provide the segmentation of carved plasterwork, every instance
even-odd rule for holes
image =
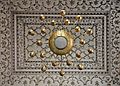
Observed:
[[[7,0],[0,0],[0,53],[0,86],[119,86],[120,84],[120,59],[119,61],[120,55],[120,9],[119,11],[120,5],[120,1],[118,0],[61,0]],[[32,45],[32,47],[39,51],[43,49],[48,52],[50,52],[45,55],[49,57],[53,53],[46,48],[50,48],[46,45],[40,46],[39,48],[35,48],[36,46],[33,41],[37,38],[41,38],[45,43],[46,41],[52,31],[57,30],[50,26],[45,23],[41,25],[42,22],[37,18],[41,13],[45,15],[53,15],[52,19],[58,19],[58,17],[54,18],[61,9],[65,9],[69,15],[73,15],[74,16],[78,14],[82,15],[84,17],[82,22],[80,23],[83,33],[86,28],[91,27],[93,28],[93,34],[87,42],[89,43],[82,47],[78,48],[77,41],[73,49],[73,52],[69,52],[71,54],[65,55],[73,61],[74,61],[75,65],[68,67],[64,62],[65,59],[63,59],[63,66],[65,70],[66,74],[62,77],[58,74],[59,68],[52,67],[49,61],[56,60],[60,60],[57,58],[53,58],[57,56],[55,55],[52,56],[51,59],[47,58],[41,62],[41,59],[37,58],[38,57],[28,59],[29,55],[27,49],[30,50]],[[47,27],[47,33],[49,34],[43,35],[37,35],[31,39],[27,34],[27,32],[30,27],[32,27],[39,32],[39,27]],[[85,64],[85,68],[81,71],[76,68],[75,64],[80,63],[74,58],[72,58],[77,50],[83,51],[83,57],[80,62]],[[70,28],[75,28],[75,25],[71,25],[69,28],[63,25],[68,31],[76,37],[75,41],[79,40],[78,36],[83,36],[76,33]],[[88,45],[95,49],[95,53],[91,57],[86,54],[85,50]],[[49,67],[48,71],[44,73],[41,72],[40,67],[42,63],[47,63]],[[50,22],[49,17],[46,21]],[[74,20],[72,17],[71,19],[73,22]],[[59,28],[63,28],[60,25]],[[93,39],[95,41],[90,41]],[[42,39],[44,37],[46,39]]]

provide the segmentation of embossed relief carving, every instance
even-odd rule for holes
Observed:
[[[1,44],[0,51],[0,58],[1,56],[0,63],[0,86],[48,86],[46,85],[55,86],[114,86],[119,86],[120,84],[119,58],[120,48],[120,30],[119,32],[120,25],[119,21],[120,17],[119,8],[119,0],[76,0],[75,1],[71,0],[52,0],[54,1],[46,0],[20,0],[22,1],[14,0],[8,0],[4,1],[0,0],[0,40]],[[70,49],[67,53],[63,53],[59,50],[65,50],[69,41],[69,39],[73,40],[70,45],[72,45]],[[62,35],[58,34],[53,37],[52,32],[59,33],[60,30]],[[62,21],[62,15],[66,19]],[[64,43],[63,47],[60,42]],[[67,33],[70,35],[63,35]],[[52,40],[52,42],[48,41]],[[56,49],[54,52],[54,48]]]

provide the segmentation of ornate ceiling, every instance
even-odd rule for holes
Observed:
[[[120,86],[120,0],[0,0],[0,53],[0,86]],[[64,21],[60,14],[60,10],[65,10],[66,14],[64,17],[66,20]],[[80,15],[81,21],[76,22],[76,18]]]

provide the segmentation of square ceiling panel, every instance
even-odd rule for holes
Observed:
[[[119,59],[120,55],[120,1],[118,0],[74,0],[52,0],[54,1],[46,0],[20,0],[22,1],[16,0],[0,0],[0,44],[1,42],[0,49],[0,86],[120,86],[120,61]],[[66,33],[68,38],[67,41],[69,45],[68,39],[73,39],[73,43],[72,47],[70,51],[64,55],[59,55],[55,53],[56,49],[51,49],[50,43],[51,38],[52,38],[52,34],[58,31],[62,31]],[[65,10],[66,14],[63,18],[60,14],[61,10]],[[76,18],[79,14],[83,19],[77,22]],[[64,19],[68,19],[70,22],[69,24],[65,24]],[[60,40],[58,40],[58,46],[63,47],[63,43],[59,43]],[[92,30],[92,34],[87,34],[88,29]],[[46,18],[43,20],[41,20],[40,15],[42,15]],[[82,46],[81,39],[82,39],[86,42]],[[81,69],[79,68],[79,64],[85,66]],[[64,76],[60,76],[61,68]],[[57,66],[52,63],[57,61]],[[89,52],[90,48],[92,53]],[[53,41],[52,44],[56,43]],[[52,40],[56,40],[57,39],[52,39]],[[53,19],[55,22],[54,24]],[[68,59],[70,62],[69,64]]]

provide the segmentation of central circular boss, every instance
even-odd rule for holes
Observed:
[[[64,55],[70,52],[73,46],[73,38],[71,34],[70,33],[63,30],[59,30],[57,31],[52,33],[52,34],[49,39],[49,46],[52,52],[53,52],[58,55]]]
[[[68,42],[66,38],[62,36],[58,36],[55,40],[55,42],[54,40],[56,48],[61,49],[61,50],[65,48],[66,47]]]

